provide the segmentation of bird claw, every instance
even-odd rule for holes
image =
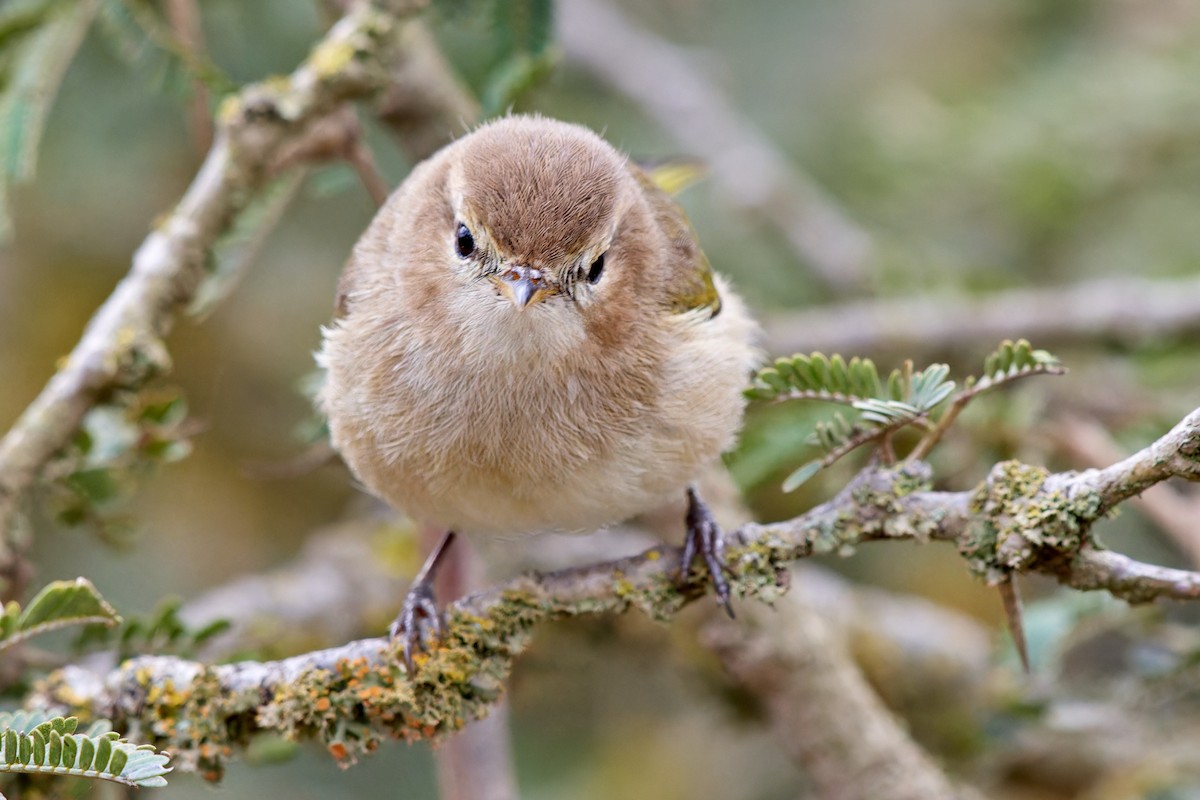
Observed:
[[[388,629],[391,641],[400,641],[403,661],[408,672],[412,673],[414,666],[413,660],[416,652],[429,652],[430,642],[440,638],[444,627],[444,620],[436,602],[434,584],[437,570],[445,553],[456,535],[449,531],[429,556],[410,586],[399,613]]]
[[[399,614],[388,629],[392,642],[399,641],[402,648],[402,657],[407,670],[411,673],[413,669],[413,658],[417,652],[428,652],[430,641],[440,638],[444,626],[441,614],[437,606],[432,581],[421,581],[413,584],[406,595]]]
[[[730,587],[725,575],[729,570],[725,557],[724,535],[711,512],[699,497],[694,488],[689,486],[686,519],[687,534],[685,539],[678,580],[680,584],[687,584],[691,564],[698,554],[703,558],[718,599],[731,620],[735,617],[730,601]]]

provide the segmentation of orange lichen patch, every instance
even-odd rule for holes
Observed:
[[[372,705],[383,700],[385,696],[383,688],[379,686],[365,686],[355,690],[359,700],[366,705]]]

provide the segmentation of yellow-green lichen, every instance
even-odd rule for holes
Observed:
[[[754,598],[769,604],[775,602],[786,591],[787,585],[786,579],[781,576],[786,568],[785,561],[780,559],[778,551],[765,541],[761,540],[744,547],[732,549],[730,562],[738,565],[738,576],[731,581],[731,587],[735,595]]]
[[[1084,543],[1088,528],[1102,512],[1102,499],[1094,492],[1086,491],[1070,497],[1062,488],[1046,486],[1049,473],[1045,468],[1009,461],[996,465],[986,481],[980,485],[971,498],[970,505],[973,520],[966,536],[960,543],[960,550],[972,570],[994,583],[1012,571],[1025,571],[1038,562],[1071,558]]]
[[[341,72],[350,63],[354,60],[358,53],[358,49],[348,40],[323,40],[313,51],[308,62],[309,66],[322,78]]]

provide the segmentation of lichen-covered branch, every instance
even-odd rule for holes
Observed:
[[[170,366],[163,340],[179,311],[192,299],[208,272],[208,258],[215,241],[274,173],[271,167],[325,118],[338,112],[345,101],[369,96],[384,87],[395,65],[403,62],[403,19],[422,5],[414,2],[358,2],[320,41],[307,60],[290,75],[250,86],[222,104],[215,141],[197,176],[175,209],[158,224],[134,255],[131,270],[91,320],[80,341],[44,389],[0,442],[0,582],[13,579],[20,561],[11,537],[19,500],[36,481],[43,467],[72,439],[86,412],[115,387],[135,385]]]
[[[293,736],[318,736],[337,757],[350,758],[373,749],[383,735],[411,739],[440,737],[483,715],[499,695],[514,659],[526,646],[533,628],[544,621],[582,615],[620,613],[633,606],[661,620],[706,593],[707,583],[700,574],[680,586],[676,574],[679,550],[661,545],[634,557],[520,578],[451,604],[446,637],[430,654],[418,656],[415,673],[407,676],[394,649],[385,639],[371,639],[278,662],[210,666],[163,657],[138,658],[105,676],[75,668],[59,671],[42,686],[32,702],[64,707],[72,713],[114,716],[139,736],[152,736],[181,755],[215,768],[224,753],[258,728],[272,728]],[[992,580],[1006,580],[1014,573],[1043,573],[1080,589],[1103,590],[1132,602],[1200,596],[1200,574],[1156,567],[1102,549],[1091,529],[1118,502],[1152,480],[1197,477],[1200,408],[1160,440],[1110,469],[1052,474],[1014,461],[1001,464],[972,492],[931,492],[929,466],[918,461],[864,471],[834,498],[799,517],[778,523],[744,525],[731,532],[728,554],[735,594],[768,602],[778,599],[786,588],[788,564],[815,553],[846,551],[864,542],[882,539],[953,541],[974,571]]]

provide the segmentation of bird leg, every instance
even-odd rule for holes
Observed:
[[[725,559],[725,548],[723,534],[712,513],[704,502],[700,499],[694,485],[687,488],[688,504],[686,515],[686,525],[687,529],[679,575],[679,583],[686,583],[691,565],[697,555],[702,557],[709,571],[711,580],[719,600],[731,619],[735,617],[730,602],[730,588],[725,576],[728,569]]]
[[[439,568],[450,545],[455,537],[455,531],[447,531],[437,546],[432,550],[410,585],[399,613],[389,628],[389,636],[393,641],[400,638],[403,650],[403,660],[410,674],[413,667],[413,656],[417,650],[428,651],[428,639],[442,635],[443,619],[435,601],[434,582]]]

